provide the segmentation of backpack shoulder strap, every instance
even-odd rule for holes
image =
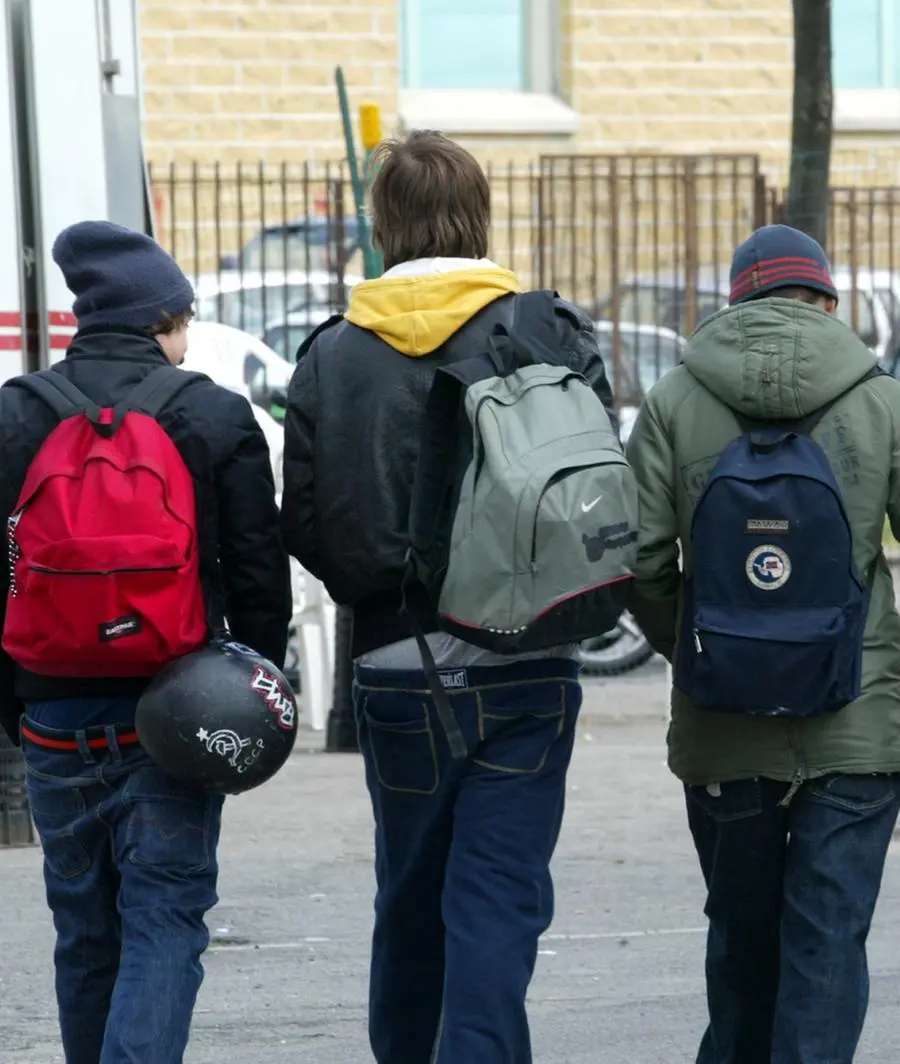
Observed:
[[[555,292],[550,290],[539,290],[512,295],[502,318],[486,328],[477,329],[477,317],[470,328],[465,327],[448,342],[447,349],[472,348],[472,354],[457,358],[440,368],[436,374],[456,378],[464,388],[490,376],[507,376],[524,366],[539,364],[560,365]]]
[[[117,407],[117,416],[121,407],[122,414],[129,410],[138,411],[156,419],[165,407],[183,390],[197,380],[211,380],[206,374],[187,371],[168,365],[156,369],[144,378],[125,398]]]
[[[495,376],[507,376],[521,366],[546,363],[559,364],[555,291],[539,290],[514,295],[502,321],[496,323],[490,332],[461,333],[449,343],[471,345],[474,354],[451,361],[436,370],[427,398],[420,426],[420,444],[410,510],[410,536],[414,544],[431,543],[445,520],[459,471],[460,441],[467,436],[463,403],[466,390],[478,381]]]
[[[101,407],[86,396],[62,374],[50,369],[26,374],[9,381],[6,386],[18,387],[28,391],[40,398],[56,415],[60,421],[79,414],[85,414],[94,424],[100,420]]]
[[[556,303],[557,295],[554,290],[538,290],[524,293],[517,298],[511,332],[531,357],[532,362],[556,361],[559,343],[557,325]]]

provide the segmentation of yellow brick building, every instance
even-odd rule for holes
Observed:
[[[334,84],[334,66],[342,65],[350,86],[352,107],[367,99],[381,104],[387,133],[413,126],[436,125],[474,148],[485,160],[522,162],[545,153],[641,152],[748,152],[760,154],[777,178],[786,171],[792,82],[791,0],[489,0],[221,0],[140,0],[148,153],[153,163],[326,160],[343,155]],[[835,167],[877,178],[889,163],[900,122],[884,121],[900,104],[888,91],[838,90]],[[480,39],[488,44],[467,57],[469,67],[484,67],[484,88],[472,74],[445,89],[440,79],[460,51]],[[504,63],[522,71],[519,83],[490,87]],[[503,43],[519,34],[523,42],[516,56],[505,55]],[[449,57],[441,54],[441,34],[450,34]],[[471,19],[469,35],[458,19]]]
[[[332,181],[345,154],[334,79],[337,64],[346,74],[354,117],[363,100],[381,105],[385,135],[425,127],[441,129],[470,147],[491,171],[494,212],[492,253],[536,283],[552,283],[584,299],[634,273],[669,269],[689,275],[694,263],[720,262],[751,227],[769,217],[788,176],[793,71],[792,0],[140,0],[146,144],[152,166],[161,238],[191,272],[209,271],[241,251],[263,229],[301,218],[352,218],[349,186]],[[864,20],[857,0],[834,0],[835,137],[831,185],[844,186],[833,211],[830,249],[839,261],[894,267],[895,196],[877,191],[857,201],[859,186],[895,186],[900,169],[900,63],[884,42],[900,43],[900,30],[894,34],[895,0],[871,0]],[[264,263],[314,264],[302,246],[293,260],[277,235]],[[739,154],[743,161],[705,159],[699,166],[665,157]],[[620,162],[590,157],[625,156]]]

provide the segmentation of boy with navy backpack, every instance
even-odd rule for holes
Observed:
[[[203,917],[217,901],[217,848],[223,799],[180,785],[160,771],[141,748],[135,730],[135,705],[150,679],[172,660],[201,647],[227,619],[232,636],[282,666],[291,611],[288,560],[282,545],[268,447],[247,400],[202,376],[182,371],[194,293],[183,272],[161,247],[144,235],[104,222],[84,222],[61,232],[52,252],[73,294],[78,330],[62,361],[50,370],[13,379],[0,388],[0,512],[6,528],[8,556],[0,660],[0,721],[14,743],[21,737],[31,808],[43,849],[46,890],[56,929],[56,987],[66,1064],[178,1064],[183,1060],[208,937]]]
[[[882,542],[885,515],[900,533],[900,383],[880,373],[872,353],[835,315],[837,295],[824,252],[814,239],[778,224],[760,229],[735,251],[729,306],[701,325],[689,341],[683,363],[650,391],[627,447],[640,490],[641,527],[633,609],[651,642],[674,665],[669,765],[685,786],[688,818],[708,892],[707,987],[709,1018],[697,1064],[851,1064],[863,1025],[868,995],[866,943],[900,799],[900,624]]]

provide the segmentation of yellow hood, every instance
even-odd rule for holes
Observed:
[[[514,273],[499,267],[487,266],[414,276],[385,277],[357,284],[352,290],[346,320],[371,331],[402,354],[412,357],[421,357],[434,351],[488,304],[507,294],[521,292],[521,287]]]

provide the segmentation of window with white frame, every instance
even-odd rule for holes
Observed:
[[[836,89],[900,89],[900,0],[833,0],[832,19],[833,75]]]
[[[834,123],[837,130],[900,130],[900,0],[832,0],[832,61],[835,96]]]
[[[449,132],[574,132],[575,115],[558,97],[558,30],[559,8],[557,0],[400,0],[401,111],[412,126],[427,122]]]

